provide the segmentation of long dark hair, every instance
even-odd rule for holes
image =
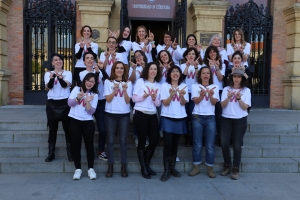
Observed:
[[[197,39],[195,35],[193,34],[189,34],[186,39],[186,48],[190,47],[189,46],[188,44],[188,40],[191,36],[192,37],[195,39],[195,45],[197,45]]]
[[[94,78],[95,79],[95,83],[93,87],[92,87],[90,91],[92,91],[92,92],[97,94],[98,92],[98,85],[97,83],[98,81],[95,74],[93,73],[87,73],[82,82],[81,81],[81,86],[84,93],[87,91],[85,84],[86,81],[90,80],[90,78]]]
[[[197,83],[202,84],[201,74],[203,70],[204,69],[208,69],[210,73],[209,85],[213,84],[213,76],[211,72],[210,67],[206,66],[205,66],[201,68],[198,72],[196,76],[196,79]]]
[[[131,35],[131,31],[130,27],[126,25],[127,26],[125,26],[121,29],[119,37],[117,39],[117,43],[119,44],[124,40],[130,41],[129,40]],[[123,38],[123,33],[126,28],[129,28],[130,31],[128,37],[127,38]]]
[[[171,36],[171,41],[174,41],[175,38],[172,32],[170,31],[165,31],[162,35],[162,36],[159,42],[160,45],[164,45],[164,36],[167,35]]]
[[[111,69],[111,74],[109,78],[109,80],[115,80],[117,76],[116,75],[115,73],[116,67],[118,64],[122,64],[124,69],[124,72],[122,76],[122,81],[125,82],[128,80],[128,69],[129,68],[125,67],[124,63],[120,61],[116,61],[113,65]]]
[[[183,58],[186,62],[187,61],[186,57],[189,52],[194,51],[195,53],[195,57],[194,62],[198,57],[199,59],[198,60],[199,64],[203,65],[202,64],[203,62],[201,57],[197,49],[193,47],[189,48],[187,48],[187,49],[183,54]]]
[[[141,76],[139,76],[145,80],[148,80],[149,70],[151,65],[155,65],[157,68],[157,73],[154,79],[157,83],[158,82],[161,80],[161,75],[162,77],[159,65],[155,62],[151,62],[147,64],[143,70]]]
[[[134,53],[135,56],[135,54],[137,52],[141,53],[142,57],[143,55],[143,61],[145,62],[145,66],[148,62],[147,58],[145,54],[142,50],[138,50],[136,51]],[[134,55],[133,57],[132,60],[132,62],[136,64],[136,60]]]
[[[216,60],[220,59],[219,61],[220,65],[219,68],[222,69],[222,61],[218,48],[214,46],[209,46],[206,50],[205,52],[204,61],[203,61],[206,66],[209,67],[210,67],[209,64],[208,58],[211,59],[209,55],[210,52],[212,51],[216,52]]]
[[[172,60],[171,66],[175,64],[174,63],[171,55],[167,50],[161,50],[158,54],[157,59],[158,65],[160,61],[163,65],[162,59],[161,61],[160,55],[162,52],[166,52],[168,55],[169,61],[168,62],[169,64]]]
[[[183,82],[184,78],[182,72],[182,71],[179,66],[175,65],[171,66],[171,68],[167,71],[167,75],[166,82],[170,84],[172,83],[171,74],[172,70],[174,69],[178,69],[180,73],[180,77],[178,81],[178,85],[179,85]]]

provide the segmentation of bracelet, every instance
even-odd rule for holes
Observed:
[[[195,70],[199,68],[197,67],[195,67]]]
[[[237,98],[238,101],[242,99],[241,98]]]
[[[79,100],[77,96],[76,99],[78,102],[80,99]]]

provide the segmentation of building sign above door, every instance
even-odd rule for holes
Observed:
[[[164,18],[171,19],[175,18],[176,9],[176,0],[127,0],[128,13],[128,17],[139,18],[158,18],[162,19]]]

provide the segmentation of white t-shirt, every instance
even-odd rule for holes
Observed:
[[[123,40],[119,46],[123,46],[126,51],[121,53],[122,55],[124,64],[128,65],[128,55],[132,47],[132,43],[131,41]]]
[[[204,52],[201,48],[200,52],[199,52],[202,59],[203,61],[204,57]],[[182,49],[182,57],[184,53],[187,49],[186,47],[185,47],[183,48]]]
[[[70,87],[63,88],[60,84],[57,77],[55,77],[53,87],[51,90],[50,88],[47,94],[48,99],[58,100],[63,99],[65,99],[69,97],[70,93]],[[72,74],[70,71],[66,71],[64,70],[62,74],[63,78],[63,80],[68,81],[71,85],[72,83]],[[44,76],[45,84],[46,86],[50,80],[50,72],[46,72]]]
[[[135,81],[132,85],[132,88],[134,88],[137,80],[139,79],[142,73],[143,69],[143,67],[141,66],[137,66],[136,69],[136,77]],[[128,78],[132,75],[133,69],[134,68],[130,67],[129,74]]]
[[[87,49],[86,44],[84,47],[84,50],[83,50],[81,58],[77,60],[75,67],[81,68],[85,68],[86,67],[83,61],[83,57],[84,53],[88,52]],[[93,52],[97,55],[98,55],[98,44],[93,42],[91,42],[91,48]],[[80,49],[79,43],[78,42],[75,46],[75,55]]]
[[[211,69],[211,73],[213,74],[213,84],[217,85],[219,89],[219,90],[223,90],[223,81],[219,81],[218,76],[217,78],[216,72],[215,65],[213,69]],[[222,67],[222,69],[220,69],[221,76],[222,74],[224,78],[225,74],[225,70],[226,66],[223,62]],[[204,66],[206,66],[205,63]],[[209,65],[208,67],[210,67]]]
[[[147,58],[148,63],[153,61],[152,56],[151,49],[152,51],[152,45],[153,44],[149,43],[146,48],[145,55]],[[138,42],[133,42],[132,44],[132,48],[134,52],[138,50],[142,50],[145,45],[144,46],[144,42],[140,42],[140,44],[136,43]]]
[[[190,65],[188,68],[188,72],[185,79],[184,80],[185,83],[188,87],[188,92],[191,93],[191,88],[192,84],[195,84],[196,82],[196,78],[197,76],[195,68],[193,65]],[[185,63],[180,66],[180,67],[182,71],[182,73],[183,73],[186,67],[186,63]],[[198,67],[198,71],[203,67],[199,64]]]
[[[121,82],[121,83],[115,81],[105,80],[104,87],[104,96],[106,96],[110,95],[113,91],[114,83],[118,83],[119,84],[119,88],[111,102],[106,102],[105,108],[105,112],[117,114],[123,114],[130,113],[130,103],[127,104],[125,101],[123,87],[122,89],[122,84],[125,84],[125,82]],[[128,82],[127,83],[128,87],[127,89],[127,93],[130,98],[132,97],[132,85],[130,81]]]
[[[104,82],[102,81],[102,77],[103,77],[102,73],[100,70],[99,77],[99,78],[97,82],[98,86],[98,99],[101,100],[106,98],[103,96],[104,88]],[[96,73],[96,72],[94,69],[93,72],[89,72],[86,70],[85,70],[81,72],[80,71],[79,76],[81,81],[83,81],[83,80],[86,75],[86,74],[91,73]]]
[[[228,45],[227,43],[227,56],[232,55],[233,55],[234,51],[235,53],[234,48],[230,42]],[[244,53],[245,54],[250,55],[251,47],[250,43],[246,43],[246,45],[243,51]],[[246,61],[242,64],[248,67],[248,62]],[[229,62],[229,65],[233,65],[232,60],[231,62],[228,58]]]
[[[161,80],[160,79],[160,84],[162,84],[166,82],[167,74],[167,70],[164,66],[162,73]]]
[[[168,48],[168,52],[171,54],[174,64],[178,65],[179,67],[179,62],[182,58],[182,51],[179,45],[178,44],[176,50],[175,50],[171,47]],[[156,50],[157,48],[157,55],[158,55],[160,51],[165,50],[166,45],[165,44],[163,45],[159,45],[161,44],[157,45]]]
[[[163,116],[171,118],[183,118],[187,116],[185,108],[185,105],[181,105],[180,102],[180,97],[178,91],[173,98],[169,106],[164,106],[163,102],[161,108],[161,116]],[[161,85],[161,91],[160,96],[161,94],[161,100],[163,100],[168,99],[170,95],[169,91],[171,88],[171,84],[170,84],[166,82]],[[185,89],[186,95],[185,93],[184,98],[187,102],[189,101],[188,88],[186,87]],[[186,86],[188,86],[184,83],[181,83],[177,88],[180,90],[184,88]]]
[[[207,93],[206,95],[203,99],[199,104],[195,104],[194,110],[193,110],[192,114],[201,115],[215,115],[215,105],[212,105],[210,101],[210,98]],[[195,98],[200,96],[200,91],[202,90],[211,89],[215,87],[214,92],[213,98],[218,99],[219,102],[219,89],[217,85],[210,85],[206,87],[202,85],[197,83],[192,85],[192,92],[191,99]]]
[[[85,98],[83,98],[75,105],[77,106],[72,106],[71,108],[68,116],[78,120],[85,121],[89,120],[93,120],[93,116],[87,113],[86,108],[85,109],[86,103]],[[71,93],[69,97],[69,99],[76,99],[77,95],[80,91],[80,87],[76,86],[75,86]],[[94,97],[92,101],[90,103],[92,107],[96,109],[98,102],[98,95],[93,93],[88,93],[88,96],[93,95],[94,95]]]
[[[136,95],[140,97],[144,95],[146,93],[144,92],[145,90],[147,94],[152,94],[156,93],[157,94],[157,98],[160,98],[160,90],[161,86],[159,83],[155,82],[153,83],[146,81],[145,82],[143,78],[141,78],[136,81],[136,84],[134,88],[133,95]],[[140,102],[136,102],[134,108],[136,110],[143,112],[143,111],[148,112],[156,113],[156,107],[150,95],[147,98]]]
[[[248,114],[247,110],[243,110],[240,106],[238,100],[237,101],[235,97],[232,97],[228,103],[227,107],[223,108],[222,111],[222,116],[228,118],[239,119],[244,117],[248,115]],[[243,102],[249,106],[251,106],[251,93],[249,88],[245,87],[241,89],[234,89],[231,87],[228,86],[223,89],[223,90],[221,98],[221,102],[222,102],[227,98],[228,90],[231,92],[236,92],[241,91],[240,93],[242,94],[241,99]]]
[[[110,54],[108,61],[107,60],[107,65],[105,69],[109,77],[110,77],[111,73],[111,69],[113,64],[112,57]],[[124,62],[123,59],[123,55],[120,53],[116,53],[116,61],[119,61]],[[100,61],[103,62],[105,61],[105,52],[102,52],[100,56]]]

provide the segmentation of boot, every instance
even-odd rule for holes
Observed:
[[[124,177],[128,177],[128,175],[126,167],[126,163],[122,163],[121,166],[121,176]]]
[[[141,167],[141,172],[144,178],[148,179],[152,178],[151,177],[146,167],[145,160],[145,150],[137,150],[137,153],[138,157]]]
[[[233,167],[232,170],[231,179],[236,180],[240,179],[239,178],[239,168],[237,167]]]
[[[189,176],[194,176],[200,173],[200,171],[199,166],[201,165],[195,165],[194,163],[192,170],[189,174]]]
[[[113,164],[108,164],[108,169],[106,173],[106,177],[108,178],[112,177],[113,173]]]
[[[151,166],[149,166],[154,153],[154,151],[150,151],[146,150],[145,153],[145,160],[146,168],[149,174],[152,175],[156,175],[156,173],[149,167]]]
[[[171,162],[170,171],[171,175],[175,176],[176,177],[181,177],[181,174],[175,169],[176,159],[177,156],[176,155],[172,155],[171,158]]]
[[[226,176],[230,174],[231,172],[231,165],[224,164],[224,168],[222,172],[221,173],[222,176]]]
[[[164,173],[161,177],[161,181],[166,182],[170,177],[170,173],[171,161],[170,157],[166,157],[162,158],[164,159]]]
[[[67,154],[68,160],[69,162],[73,162],[72,156],[71,153],[71,143],[69,142],[68,141],[66,145],[67,145],[66,151],[67,149]]]
[[[48,145],[49,150],[47,158],[46,157],[45,162],[50,162],[55,159],[55,143],[49,143],[49,147]]]
[[[207,169],[207,175],[211,178],[215,178],[216,176],[213,171],[213,167],[208,166]]]

